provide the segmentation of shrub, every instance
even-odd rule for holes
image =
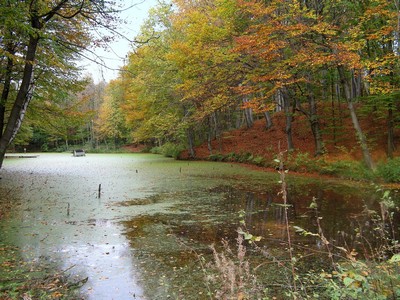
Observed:
[[[162,146],[162,154],[167,157],[171,157],[177,159],[182,151],[184,150],[184,146],[171,143],[167,143]]]
[[[294,171],[304,171],[313,169],[311,167],[314,163],[312,159],[311,160],[308,153],[296,153],[298,154],[293,153],[289,153],[287,158],[286,165],[287,163],[287,168]]]
[[[150,153],[155,154],[162,154],[162,148],[160,147],[154,147],[150,149]]]
[[[400,157],[396,157],[398,158],[391,159],[387,161],[387,163],[379,165],[377,171],[379,176],[383,178],[386,182],[390,182],[394,183],[396,182],[400,182]]]
[[[246,153],[242,153],[238,155],[238,162],[244,163],[242,162],[248,162],[250,157],[252,158],[254,156],[249,152],[244,152]]]
[[[215,153],[217,154],[212,154],[208,156],[209,160],[214,161],[222,161],[224,159],[224,155],[220,153]]]
[[[124,153],[128,152],[124,149],[120,148],[111,148],[103,145],[95,148],[89,147],[91,146],[83,147],[83,149],[85,149],[87,153],[103,153],[101,154],[108,153]]]
[[[265,165],[265,161],[264,157],[260,156],[257,156],[253,158],[252,163],[258,166],[263,166]]]
[[[228,161],[234,162],[238,161],[239,156],[234,152],[230,152],[232,153],[228,153],[225,157],[225,160]]]
[[[358,180],[373,179],[374,175],[372,171],[367,168],[363,163],[351,161],[342,160],[340,161],[336,161],[331,163],[327,163],[319,168],[319,172],[322,174],[334,175],[342,178]]]
[[[333,271],[329,273],[322,272],[320,275],[321,283],[323,290],[318,296],[329,299],[377,299],[399,299],[400,295],[400,278],[399,254],[395,254],[388,260],[378,263],[371,261],[363,261],[343,262],[338,264],[337,271]]]
[[[182,151],[184,150],[184,147],[182,145],[171,143],[165,143],[164,145],[157,147],[153,147],[150,151],[151,153],[156,154],[161,154],[167,157],[171,157],[177,159]]]

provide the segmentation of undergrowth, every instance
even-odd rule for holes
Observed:
[[[381,178],[382,178],[387,182],[395,183],[396,182],[400,182],[400,157],[395,157],[397,158],[390,159],[385,163],[380,163],[377,168],[377,172]]]
[[[324,156],[318,157],[311,157],[309,153],[295,152],[289,152],[285,158],[285,168],[294,172],[304,172],[315,173],[323,175],[329,175],[344,179],[360,181],[380,181],[390,183],[400,183],[400,157],[379,162],[377,166],[376,170],[371,170],[362,162],[351,160],[347,160],[327,161]],[[245,163],[268,168],[278,169],[279,167],[276,161],[276,157],[271,160],[267,160],[262,156],[253,154],[249,152],[238,153],[232,152],[227,154],[217,153],[209,155],[208,159],[212,161]]]

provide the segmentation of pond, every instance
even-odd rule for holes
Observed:
[[[267,249],[271,255],[284,257],[287,249],[287,236],[284,224],[284,210],[280,193],[279,174],[251,170],[240,165],[225,163],[176,161],[156,155],[140,154],[87,154],[84,158],[65,154],[39,154],[30,158],[7,158],[1,171],[0,189],[1,201],[11,206],[10,213],[0,216],[0,242],[17,246],[26,261],[50,261],[73,276],[89,279],[82,289],[83,297],[90,299],[205,299],[211,287],[204,280],[206,269],[204,261],[212,261],[210,245],[215,244],[219,250],[223,239],[235,247],[238,227],[244,223],[251,234],[262,237],[259,246]],[[379,197],[371,186],[320,178],[312,179],[293,175],[287,174],[290,224],[318,233],[315,211],[308,208],[314,197],[318,205],[318,212],[325,235],[328,239],[345,240],[349,247],[356,247],[354,238],[345,237],[345,232],[356,230],[363,221],[361,212],[367,207],[374,208]],[[293,232],[292,239],[301,251],[312,254],[313,260],[326,261],[326,257],[313,255],[324,250],[318,238],[297,235]]]

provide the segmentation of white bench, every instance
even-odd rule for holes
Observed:
[[[77,149],[79,150],[74,150],[73,152],[73,156],[76,157],[85,156],[85,151],[81,149]]]

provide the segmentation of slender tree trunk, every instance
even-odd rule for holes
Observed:
[[[240,106],[239,104],[235,111],[235,129],[239,129],[243,125],[242,118],[243,114],[243,110]]]
[[[264,116],[266,120],[266,128],[267,130],[271,128],[273,126],[272,117],[271,119],[271,114],[267,111],[265,111],[264,114]]]
[[[339,74],[340,80],[343,86],[344,90],[345,97],[347,102],[351,117],[354,129],[355,129],[357,138],[360,144],[365,164],[371,169],[375,169],[374,163],[370,154],[365,137],[363,133],[357,117],[351,95],[351,88],[348,80],[345,73],[343,66],[339,66],[337,69]]]
[[[313,91],[311,86],[308,83],[307,87],[308,91],[309,111],[308,117],[312,131],[314,139],[315,149],[315,156],[317,156],[322,155],[325,151],[323,143],[322,138],[319,122],[317,112],[317,107]]]
[[[395,101],[399,99],[392,99],[388,105],[387,114],[387,133],[388,137],[387,144],[387,154],[388,158],[393,158],[393,153],[395,149],[394,136],[394,125],[395,123],[393,115],[393,102],[397,102]],[[390,65],[391,72],[390,73],[390,83],[395,87],[397,83],[394,74],[395,65],[392,62]],[[387,44],[388,52],[393,54],[394,50],[393,45],[396,41],[388,41]],[[400,12],[399,10],[399,14],[398,18],[400,18]],[[398,26],[400,25],[399,23]]]
[[[398,13],[397,14],[397,20],[396,29],[393,33],[394,37],[393,43],[394,47],[393,51],[398,57],[400,54],[400,1],[398,0],[394,0],[393,2]]]
[[[194,135],[193,130],[192,128],[188,128],[187,131],[188,147],[189,153],[189,157],[193,159],[197,156],[196,155],[194,147]]]
[[[292,135],[292,128],[293,114],[294,112],[290,110],[291,108],[289,95],[287,93],[283,93],[283,100],[286,124],[285,128],[285,132],[287,137],[287,146],[289,151],[294,150],[294,145]]]
[[[319,127],[319,123],[316,115],[314,115],[310,117],[310,123],[314,139],[315,149],[315,156],[319,156],[323,154],[325,152],[324,148],[324,144],[323,144],[321,132]]]
[[[334,94],[335,96],[334,89],[334,84],[332,79],[331,86],[331,109],[332,127],[333,131],[332,132],[334,145],[336,146],[337,144],[336,122],[335,109],[335,105]]]
[[[30,38],[27,49],[25,60],[25,64],[22,81],[14,103],[6,126],[3,134],[0,139],[0,168],[1,168],[7,148],[12,141],[19,129],[21,124],[28,104],[32,96],[33,90],[32,78],[33,76],[33,67],[36,54],[37,47],[39,42],[39,35],[32,35]]]
[[[324,147],[322,139],[322,134],[321,134],[319,122],[317,114],[317,107],[314,95],[314,93],[310,84],[307,84],[307,91],[308,95],[307,95],[309,106],[308,110],[305,110],[302,106],[300,100],[295,97],[291,97],[293,98],[294,106],[302,113],[306,116],[310,124],[314,140],[315,151],[314,156],[322,155],[324,152]],[[286,96],[290,95],[290,91],[286,90]]]
[[[394,127],[393,110],[391,106],[388,108],[387,115],[387,130],[388,134],[387,147],[387,154],[388,158],[393,158],[393,151],[395,150],[394,135]]]
[[[214,129],[215,137],[217,141],[218,145],[218,148],[221,153],[222,150],[222,146],[221,131],[219,123],[220,123],[218,118],[219,116],[218,112],[216,111],[215,110],[212,114],[212,120],[214,125]]]
[[[252,127],[254,122],[252,109],[250,108],[245,108],[244,110],[244,114],[247,127],[247,128],[251,128]],[[248,101],[247,99],[243,99],[243,103],[247,103]]]
[[[208,149],[210,153],[211,155],[212,153],[212,143],[211,145],[212,137],[212,125],[211,116],[209,116],[208,119],[208,126],[207,139],[207,143]]]

